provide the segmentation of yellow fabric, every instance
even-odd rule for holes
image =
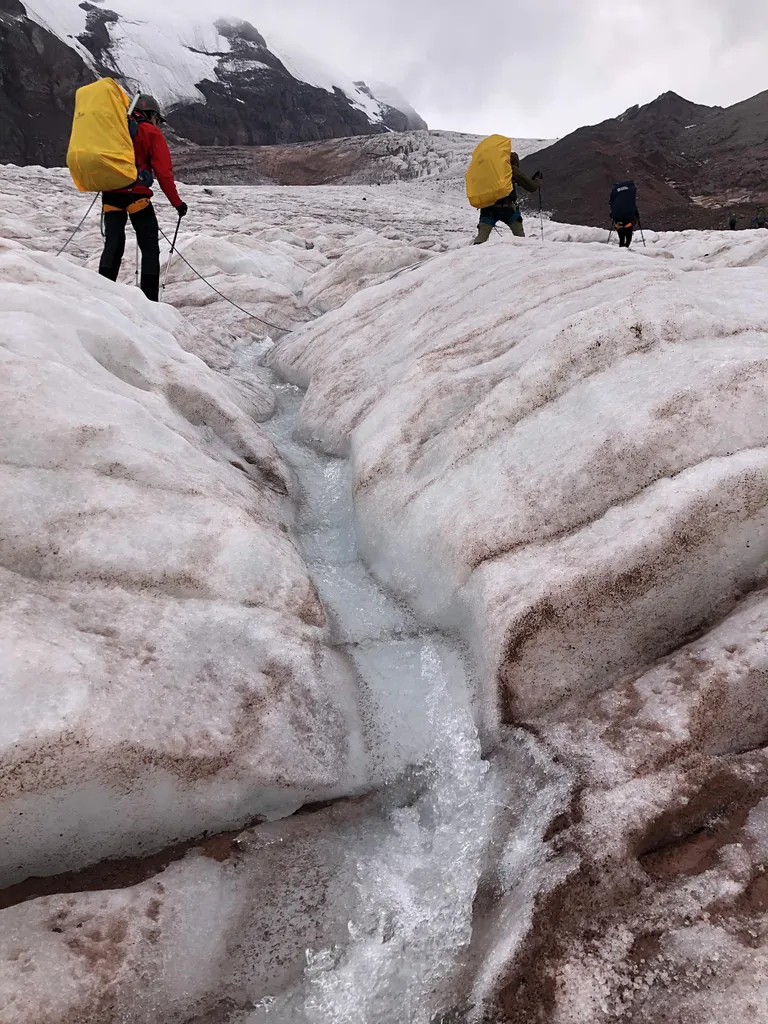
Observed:
[[[466,186],[469,202],[473,207],[480,209],[490,206],[510,194],[513,190],[511,155],[512,139],[499,135],[492,135],[481,142],[474,150],[469,168],[466,174]]]
[[[79,190],[85,192],[104,192],[126,187],[136,181],[137,175],[133,142],[130,135],[127,117],[130,101],[123,89],[112,78],[105,78],[77,90],[73,123],[67,157],[67,164],[74,182]]]
[[[102,208],[104,213],[113,212],[125,212],[130,215],[140,212],[151,204],[150,198],[143,198],[138,200],[126,207],[110,205],[105,203]]]

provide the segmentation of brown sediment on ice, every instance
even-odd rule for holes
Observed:
[[[172,845],[158,852],[142,857],[128,857],[107,859],[81,870],[40,877],[30,877],[17,884],[0,889],[0,911],[37,898],[56,895],[124,889],[144,882],[160,874],[172,864],[182,860],[191,852],[219,862],[237,862],[252,830],[264,823],[263,817],[257,817],[239,829],[199,837]],[[350,813],[371,797],[367,794],[309,803],[304,805],[291,816],[291,823],[342,804],[350,808]]]
[[[705,636],[640,675],[584,702],[572,702],[535,721],[536,736],[575,773],[576,783],[570,813],[562,817],[551,839],[552,856],[578,856],[580,869],[538,902],[533,927],[510,968],[499,999],[499,1011],[516,1024],[699,1024],[727,1014],[738,1020],[763,1020],[768,1003],[768,846],[760,830],[768,837],[768,724],[764,710],[768,691],[768,648],[765,643],[766,595],[761,591]]]
[[[759,787],[737,773],[729,780],[733,793],[742,792],[726,808],[717,803],[724,791],[716,786],[709,815],[706,798],[700,801],[697,827],[667,820],[666,844],[642,855],[630,850],[624,863],[607,865],[599,860],[600,851],[589,836],[589,822],[580,825],[579,795],[575,796],[570,825],[554,840],[553,853],[572,853],[581,857],[580,869],[553,892],[538,900],[534,925],[511,969],[499,1005],[514,1024],[557,1024],[568,1021],[588,1022],[591,1017],[570,1017],[560,1009],[560,986],[565,970],[583,970],[586,976],[593,964],[615,978],[616,999],[623,986],[649,993],[656,1013],[664,1010],[664,991],[654,991],[654,968],[663,958],[664,939],[676,929],[715,924],[738,936],[749,934],[751,921],[768,910],[768,878],[757,864],[740,896],[694,907],[683,903],[679,893],[687,879],[718,867],[718,851],[744,838],[742,830],[751,808],[768,794],[768,763]],[[631,941],[611,963],[611,931],[618,928],[631,933]],[[616,1001],[614,1012],[597,1020],[635,1020],[630,1004],[621,1009]],[[677,979],[672,972],[666,989],[675,981],[684,986],[691,980],[689,971],[681,971]],[[661,840],[661,826],[657,822],[656,839]],[[675,913],[676,896],[681,904]]]
[[[146,857],[108,859],[85,869],[44,877],[31,877],[18,884],[0,890],[0,911],[34,899],[53,895],[121,889],[136,885],[162,873],[169,865],[181,860],[190,852],[197,851],[203,856],[221,862],[237,858],[239,851],[237,839],[245,829],[253,828],[261,822],[260,818],[235,831],[181,842]]]

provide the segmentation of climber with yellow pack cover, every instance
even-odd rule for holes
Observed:
[[[151,187],[156,176],[162,190],[181,218],[187,214],[187,206],[179,197],[174,180],[171,156],[165,139],[158,126],[163,120],[159,105],[150,95],[139,95],[132,106],[126,93],[113,79],[105,78],[78,90],[67,161],[73,180],[80,191],[102,193],[105,244],[98,273],[112,280],[117,280],[125,246],[125,226],[130,216],[142,254],[140,287],[148,299],[158,302],[160,276],[158,223],[151,201],[153,194]]]
[[[506,224],[516,237],[525,237],[525,233],[516,190],[518,183],[527,191],[533,193],[539,189],[540,171],[530,178],[520,169],[518,155],[512,151],[512,138],[499,135],[492,135],[482,141],[474,150],[471,163],[466,175],[467,196],[471,205],[481,211],[477,234],[473,244],[481,244],[487,241],[495,225],[500,221]]]

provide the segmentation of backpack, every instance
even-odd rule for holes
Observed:
[[[610,217],[615,221],[628,223],[634,220],[637,211],[636,202],[637,188],[632,180],[615,184],[612,189],[610,199]]]
[[[474,150],[469,168],[466,173],[466,188],[469,201],[474,208],[481,209],[491,206],[513,192],[513,181],[511,161],[512,139],[499,135],[492,135],[481,142]]]
[[[107,192],[127,187],[135,183],[138,177],[133,141],[138,125],[129,122],[130,99],[119,84],[109,77],[77,89],[73,122],[67,156],[67,164],[76,187],[82,192]]]

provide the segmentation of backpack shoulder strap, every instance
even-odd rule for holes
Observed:
[[[154,175],[151,166],[143,169],[138,169],[136,181],[147,187],[151,188],[154,183]],[[134,143],[137,136],[138,131],[142,123],[132,118],[128,118],[128,125],[131,138]]]

